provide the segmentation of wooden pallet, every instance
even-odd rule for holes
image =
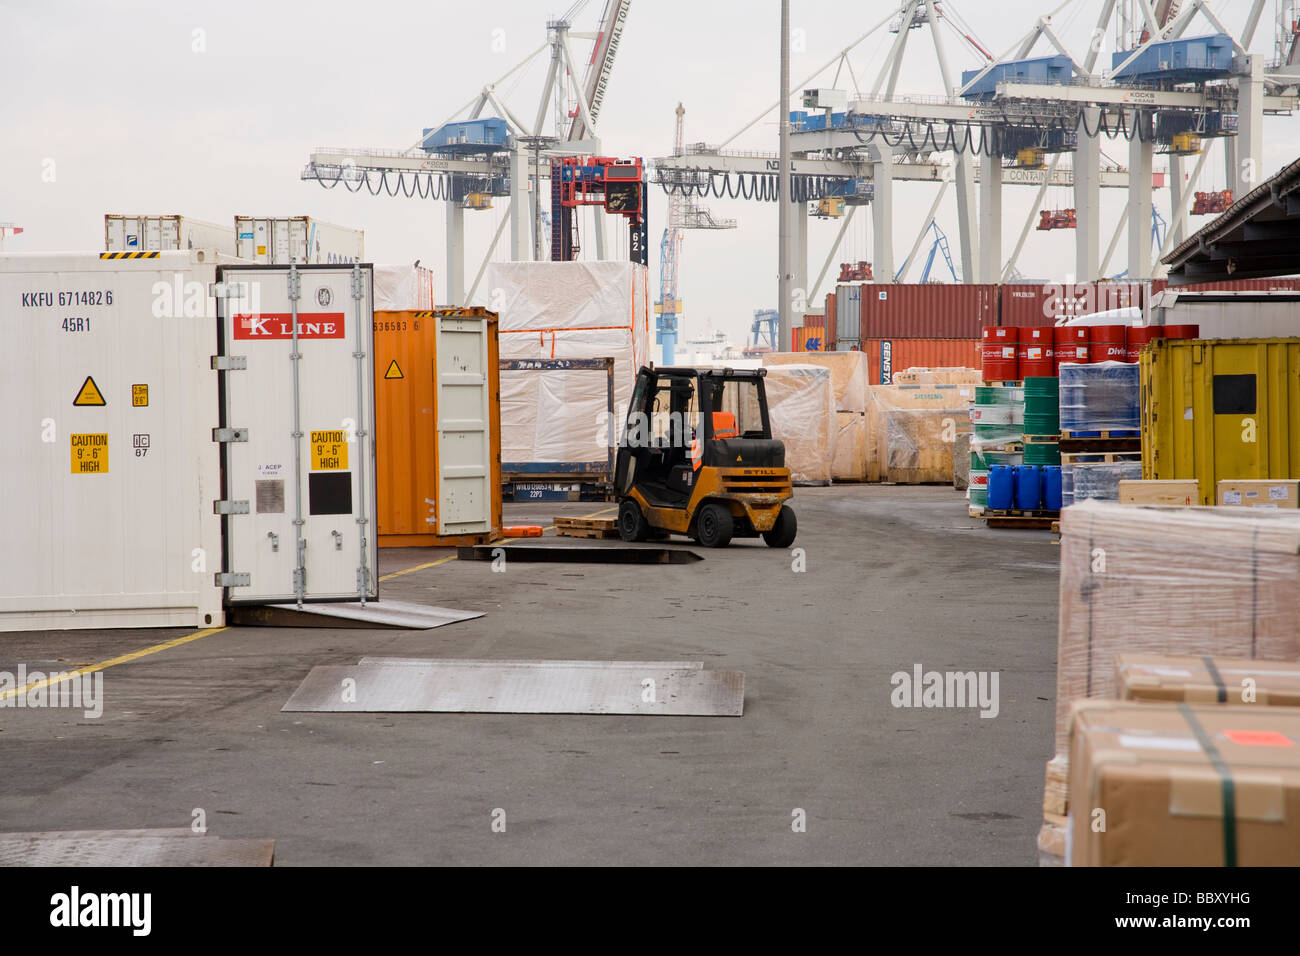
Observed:
[[[1140,439],[1141,435],[1140,430],[1134,429],[1094,430],[1072,430],[1062,429],[1059,437],[1063,440],[1094,440],[1092,441],[1127,439]]]
[[[1049,530],[1058,519],[1060,512],[1009,510],[1005,511],[997,510],[985,510],[985,517],[988,528],[994,528],[1030,530]]]
[[[1023,435],[1025,444],[1057,444],[1060,439],[1060,435],[1027,435]]]
[[[1093,451],[1075,451],[1071,452],[1061,451],[1061,465],[1105,463],[1111,463],[1123,461],[1132,462],[1139,462],[1141,458],[1140,449],[1105,451],[1101,450]]]
[[[581,538],[601,539],[618,537],[617,519],[612,517],[586,518],[561,517],[556,516],[553,521],[557,535]]]
[[[1023,383],[1020,381],[1002,381],[997,380],[993,381],[985,381],[981,384],[986,387],[1021,387]]]

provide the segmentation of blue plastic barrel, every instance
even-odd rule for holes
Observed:
[[[1040,465],[1020,465],[1015,468],[1016,506],[1019,510],[1034,511],[1040,510],[1042,498],[1042,486],[1040,478]]]
[[[1047,511],[1060,511],[1063,503],[1062,486],[1062,471],[1060,466],[1044,466],[1042,478],[1044,506]]]
[[[1014,508],[1015,491],[1014,482],[1014,466],[1002,465],[992,465],[989,470],[988,489],[988,509],[1004,511]]]

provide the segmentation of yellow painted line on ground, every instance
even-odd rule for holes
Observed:
[[[0,695],[0,701],[33,690],[126,663],[224,631],[228,627],[216,627],[207,629],[119,656],[100,663],[86,666],[70,672],[62,673],[57,681],[49,679],[30,683],[21,688],[15,688]]]
[[[437,566],[455,560],[457,555],[453,554],[432,562],[425,563],[381,576],[378,580],[384,582],[417,571]]]

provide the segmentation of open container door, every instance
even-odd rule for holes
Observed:
[[[494,462],[492,411],[492,316],[485,312],[478,314],[468,311],[460,313],[435,313],[435,368],[437,448],[439,491],[437,530],[439,535],[490,534],[493,530],[493,504]]]
[[[377,592],[372,280],[370,266],[229,266],[218,271],[220,331],[221,427],[215,437],[223,444],[223,491],[217,510],[223,515],[225,571],[220,578],[228,604],[376,600]]]

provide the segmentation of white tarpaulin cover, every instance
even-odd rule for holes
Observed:
[[[373,265],[373,289],[375,309],[390,311],[415,310],[431,310],[434,306],[432,270],[422,266],[410,265]]]
[[[486,277],[488,306],[499,315],[499,347],[501,359],[614,358],[615,420],[620,421],[626,413],[637,371],[651,362],[648,269],[631,262],[605,261],[601,262],[507,262],[490,264]],[[501,373],[502,462],[587,462],[606,459],[611,430],[605,420],[608,407],[607,380],[602,372],[566,370]]]
[[[836,402],[831,370],[823,366],[807,365],[778,365],[768,368],[765,381],[773,437],[785,444],[785,462],[791,473],[792,481],[798,484],[830,484],[838,426],[835,406]]]

